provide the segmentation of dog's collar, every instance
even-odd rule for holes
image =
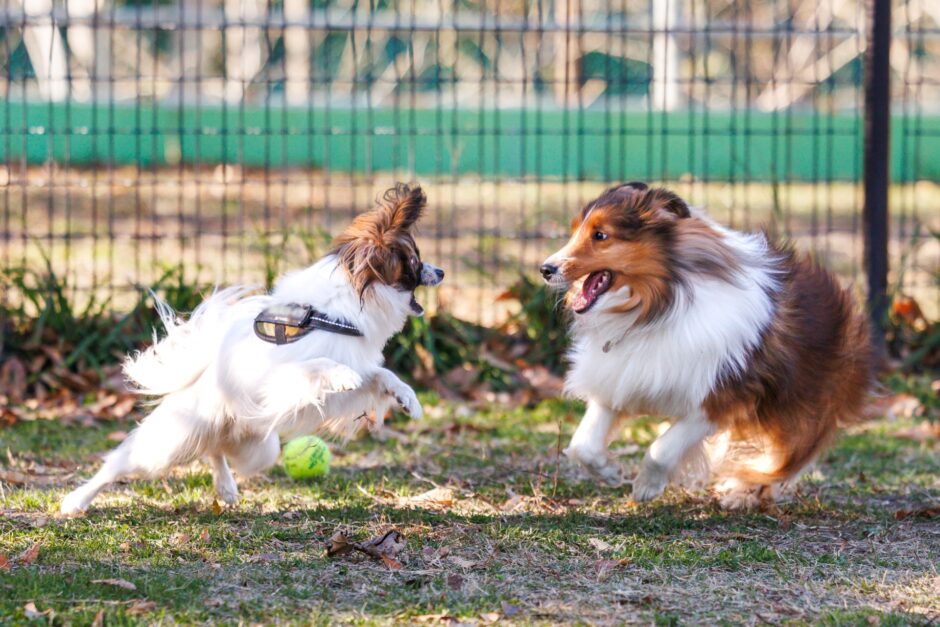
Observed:
[[[294,303],[273,305],[259,313],[254,322],[254,332],[262,340],[279,345],[295,342],[315,330],[321,330],[342,335],[361,337],[363,333],[355,326],[347,321],[330,318],[327,314],[315,310],[312,306]]]

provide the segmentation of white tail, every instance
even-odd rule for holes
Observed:
[[[160,341],[154,328],[154,345],[132,355],[124,362],[123,371],[134,390],[142,395],[163,396],[188,387],[205,371],[214,355],[221,339],[223,314],[229,306],[254,288],[242,286],[236,286],[214,292],[197,307],[186,321],[181,320],[169,305],[155,296],[155,305],[167,334]]]

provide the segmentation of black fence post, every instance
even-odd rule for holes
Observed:
[[[864,231],[864,261],[868,284],[867,302],[873,325],[875,346],[880,351],[884,350],[885,327],[888,304],[888,201],[890,178],[890,63],[891,29],[891,0],[869,0],[868,23],[868,45],[865,56],[864,193],[863,227]]]

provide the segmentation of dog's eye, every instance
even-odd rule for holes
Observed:
[[[418,258],[416,256],[412,256],[410,260],[411,265],[415,267],[417,267],[419,262]]]
[[[608,235],[607,234],[600,231],[595,231],[593,235],[593,239],[597,241],[602,241],[607,239]]]

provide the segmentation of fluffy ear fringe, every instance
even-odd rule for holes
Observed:
[[[379,203],[378,211],[384,222],[378,227],[387,234],[393,234],[400,231],[410,229],[422,215],[427,201],[426,196],[419,185],[411,186],[404,183],[397,183],[395,186],[385,191]]]
[[[333,253],[337,255],[341,264],[348,272],[356,290],[362,295],[372,282],[377,280],[390,285],[400,272],[400,262],[393,250],[397,242],[413,242],[410,231],[422,214],[427,202],[425,194],[420,186],[398,183],[393,187],[387,190],[377,202],[377,208],[356,218],[353,222],[334,242]]]

